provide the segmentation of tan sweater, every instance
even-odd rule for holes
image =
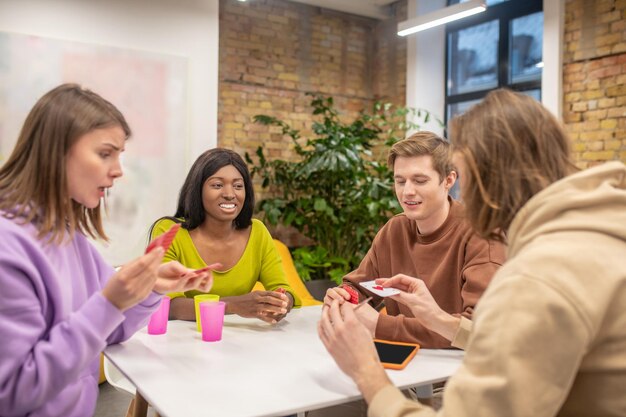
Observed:
[[[344,279],[365,294],[365,290],[357,283],[383,277],[386,278],[401,273],[423,279],[435,300],[444,311],[471,319],[474,308],[496,271],[504,261],[504,248],[501,244],[480,239],[474,234],[465,220],[463,206],[450,198],[451,204],[449,215],[443,224],[433,233],[426,235],[419,234],[415,221],[409,219],[403,214],[395,216],[380,230],[373,242],[371,248],[356,270],[347,275]],[[451,342],[424,327],[414,318],[407,307],[387,298],[385,302],[388,314],[379,317],[376,329],[376,337],[390,340],[416,342],[425,348],[445,348],[451,346]],[[463,332],[461,331],[455,346],[462,347]],[[375,296],[374,303],[379,302],[380,298]]]
[[[612,162],[576,174],[556,182],[532,198],[516,216],[509,230],[508,262],[499,270],[483,297],[474,317],[474,325],[461,369],[449,380],[444,395],[443,407],[438,413],[418,403],[406,400],[394,386],[387,386],[374,396],[368,412],[369,417],[425,416],[538,417],[626,416],[626,166],[618,162]]]

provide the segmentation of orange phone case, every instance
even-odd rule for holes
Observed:
[[[415,343],[409,343],[393,341],[378,339],[374,339],[375,344],[377,343],[387,347],[400,346],[405,346],[412,347],[408,354],[404,353],[406,352],[398,353],[404,355],[401,362],[390,362],[384,360],[386,359],[381,357],[381,362],[384,368],[389,369],[400,370],[405,368],[408,363],[415,355],[420,348],[420,345]],[[380,351],[379,353],[379,358],[380,356]]]

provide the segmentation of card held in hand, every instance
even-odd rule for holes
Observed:
[[[145,253],[148,253],[160,245],[164,249],[165,253],[168,250],[176,234],[180,228],[182,224],[176,223],[171,226],[169,230],[153,240],[146,249]]]
[[[370,292],[378,296],[382,297],[386,297],[399,294],[401,292],[397,289],[393,288],[386,288],[381,285],[377,284],[376,284],[375,280],[361,282],[358,284]]]

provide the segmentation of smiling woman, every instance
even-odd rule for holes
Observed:
[[[300,301],[287,281],[278,252],[267,229],[261,221],[252,218],[254,206],[254,192],[249,172],[245,163],[238,154],[228,149],[217,148],[205,152],[195,161],[181,189],[176,213],[171,217],[161,218],[153,224],[150,234],[153,239],[168,230],[173,223],[181,223],[182,227],[163,259],[178,261],[190,268],[199,269],[215,263],[222,264],[221,270],[213,272],[215,282],[211,292],[220,296],[220,300],[226,302],[226,312],[246,317],[255,317],[269,323],[275,323],[281,320],[293,306],[300,306]],[[193,296],[202,294],[196,290],[171,294],[172,299],[170,314],[171,319],[196,320]],[[257,282],[261,282],[268,291],[251,291]],[[276,290],[286,289],[284,294]]]

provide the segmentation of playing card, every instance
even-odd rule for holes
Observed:
[[[376,284],[375,279],[371,281],[362,282],[358,283],[364,288],[374,294],[381,297],[386,297],[399,294],[401,292],[394,288],[386,288],[378,284]]]
[[[153,240],[146,249],[145,253],[148,253],[158,246],[161,246],[166,252],[168,250],[175,236],[179,229],[180,229],[181,225],[176,223],[171,226],[169,230]]]
[[[349,302],[353,304],[358,304],[359,302],[359,295],[356,289],[353,288],[347,285],[342,285],[341,287],[349,293],[350,297]]]
[[[187,278],[191,276],[196,276],[207,271],[211,271],[222,265],[218,263],[215,263],[202,268],[191,271],[183,275],[183,278]]]

